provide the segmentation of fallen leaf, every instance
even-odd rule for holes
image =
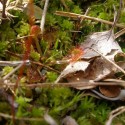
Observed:
[[[57,83],[63,78],[67,75],[71,73],[73,73],[77,71],[85,71],[89,65],[91,63],[84,61],[76,61],[78,62],[73,62],[66,66],[66,68],[62,71],[60,75],[55,82],[56,83]]]
[[[108,31],[103,31],[105,32],[99,32],[93,33],[93,34],[88,36],[86,40],[82,43],[80,47],[84,50],[84,56],[83,54],[82,58],[86,58],[88,59],[92,58],[96,56],[100,56],[97,52],[93,51],[95,50],[101,53],[101,54],[105,56],[111,52],[112,50],[116,50],[120,52],[122,52],[121,48],[117,42],[116,43],[113,31],[111,35],[109,34],[112,32]],[[94,50],[90,49],[93,48]]]
[[[99,89],[102,94],[108,97],[112,98],[117,97],[120,93],[121,89],[120,86],[109,86],[111,87],[107,86],[99,86]]]
[[[104,59],[100,57],[98,57],[98,59],[97,57],[89,67],[86,72],[87,74],[86,79],[97,81],[98,81],[105,78],[106,77],[113,74],[110,73],[117,71],[116,70],[116,69],[113,65],[109,63]]]

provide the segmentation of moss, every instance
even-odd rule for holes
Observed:
[[[15,115],[19,117],[43,118],[43,116],[46,111],[60,124],[61,119],[67,115],[69,115],[76,119],[79,125],[84,125],[82,124],[91,125],[104,125],[110,111],[119,106],[124,105],[124,103],[118,102],[119,103],[108,102],[104,100],[98,100],[92,97],[88,96],[83,97],[82,90],[78,90],[71,88],[53,87],[53,83],[59,75],[53,70],[62,70],[64,65],[59,65],[55,64],[56,61],[65,58],[69,58],[69,50],[71,53],[71,48],[78,45],[79,43],[83,42],[87,35],[94,32],[100,31],[109,30],[111,26],[94,21],[85,19],[81,24],[79,18],[77,19],[58,16],[54,14],[57,11],[68,11],[74,13],[84,14],[87,8],[89,7],[91,8],[88,14],[90,16],[99,18],[111,21],[113,21],[114,11],[113,5],[115,5],[117,11],[119,7],[119,0],[105,0],[107,1],[99,0],[92,0],[94,1],[86,0],[79,1],[77,0],[65,0],[66,7],[60,0],[51,0],[48,7],[45,25],[45,31],[42,37],[38,35],[38,41],[40,45],[42,52],[42,56],[40,56],[40,53],[36,51],[36,47],[33,42],[31,46],[31,50],[29,53],[31,62],[36,61],[38,65],[33,63],[31,67],[36,67],[39,71],[41,82],[51,82],[51,87],[41,88],[29,87],[27,86],[34,86],[38,83],[33,83],[32,80],[29,84],[27,78],[33,76],[33,72],[29,77],[24,70],[21,76],[15,73],[15,77],[22,77],[21,82],[23,82],[23,85],[29,85],[24,87],[19,87],[18,92],[15,97],[17,102],[19,106]],[[2,21],[2,24],[0,26],[0,60],[20,60],[24,56],[24,52],[28,50],[24,44],[27,38],[23,39],[18,39],[19,37],[29,35],[30,33],[30,25],[28,21],[28,16],[23,12],[14,10],[8,11],[17,17],[10,21],[11,20]],[[11,109],[9,105],[3,100],[0,103],[0,112],[9,114]],[[113,125],[115,122],[125,124],[124,119],[125,113],[114,120]],[[44,120],[40,122],[23,122],[26,124],[37,125],[41,124],[48,125]],[[125,16],[124,10],[122,10],[119,22],[125,24],[124,14]],[[35,0],[34,3],[35,4],[42,8],[44,7],[44,2],[40,2],[39,0]],[[12,70],[10,66],[5,68],[2,68],[5,75]],[[14,53],[6,55],[6,49]],[[125,47],[123,42],[121,44],[123,51],[125,51]],[[124,35],[118,39],[124,41]],[[116,74],[116,77],[124,75]],[[11,78],[13,82],[16,78]],[[117,27],[115,31],[119,30]],[[79,32],[72,32],[74,31],[81,31]],[[45,65],[39,65],[43,63]],[[43,74],[43,69],[45,71]],[[38,85],[43,85],[41,83]]]

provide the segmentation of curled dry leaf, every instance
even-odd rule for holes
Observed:
[[[67,77],[68,82],[79,82],[92,80],[95,81],[99,81],[106,78],[110,78],[114,77],[114,73],[117,72],[117,67],[108,61],[106,60],[111,60],[115,65],[115,60],[114,58],[117,54],[122,53],[123,53],[119,45],[115,40],[114,33],[110,31],[107,31],[103,32],[98,32],[88,36],[86,40],[80,46],[84,52],[80,59],[84,60],[85,59],[89,60],[87,61],[77,61],[73,63],[71,63],[62,71],[61,75],[57,78],[56,83],[61,79],[65,77],[66,79]],[[116,100],[123,99],[124,97],[124,91],[121,91],[121,88],[118,86],[100,86],[99,89],[101,91],[96,93],[100,93],[101,96],[107,99]],[[82,89],[80,87],[76,87],[78,89]],[[99,54],[100,53],[102,54]]]
[[[78,62],[73,62],[68,65],[67,66],[61,73],[60,75],[55,82],[56,83],[58,83],[61,79],[62,78],[63,78],[67,75],[71,73],[75,73],[77,71],[85,71],[89,65],[91,63],[84,61],[76,61]]]
[[[66,80],[70,83],[78,82],[76,83],[80,82],[84,84],[85,85],[91,81],[87,80],[85,76],[86,76],[86,70],[85,72],[83,71],[76,71],[78,72],[72,73],[66,76]],[[73,87],[79,90],[90,89],[95,88],[95,86],[85,86],[87,87],[83,86],[79,86],[77,83],[76,86]],[[93,82],[92,80],[91,82]],[[83,83],[83,81],[84,81],[84,82]]]
[[[120,94],[121,88],[118,86],[109,86],[111,87],[107,86],[99,86],[99,89],[102,94],[108,97],[112,98],[116,97]]]
[[[85,77],[90,80],[98,81],[102,79],[103,79],[108,76],[108,77],[112,77],[113,72],[117,69],[111,64],[109,63],[104,59],[99,57],[97,58],[93,61],[89,67],[86,72],[88,75]]]
[[[117,50],[117,52],[122,52],[121,48],[120,47],[116,41],[115,40],[114,33],[109,30],[110,31],[99,32],[93,33],[93,34],[88,36],[86,40],[82,43],[80,47],[83,48],[84,52],[84,54],[82,58],[86,58],[89,59],[96,56],[100,56],[97,52],[93,51],[95,50],[101,53],[101,54],[105,56],[111,52],[113,50]],[[94,50],[90,49],[93,48]]]

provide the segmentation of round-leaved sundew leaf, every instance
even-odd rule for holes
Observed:
[[[79,60],[83,54],[84,54],[83,49],[79,48],[77,48],[73,49],[73,51],[71,53],[71,62],[75,62]]]

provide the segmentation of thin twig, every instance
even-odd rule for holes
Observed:
[[[60,0],[63,5],[68,12],[69,10],[69,9],[67,5],[66,4],[65,0]]]
[[[0,66],[18,66],[20,64],[24,63],[24,61],[0,61]],[[29,62],[31,61],[27,60],[25,61],[26,65],[29,65],[31,63]]]
[[[41,23],[40,24],[41,32],[43,35],[44,30],[45,20],[48,6],[49,0],[46,0],[45,3],[42,15]]]
[[[99,52],[93,48],[90,48],[99,54],[100,55],[106,60],[110,63],[112,64],[118,69],[125,74],[125,71],[115,63],[112,61],[108,59],[103,55]]]
[[[32,63],[37,65],[42,66],[50,70],[55,72],[60,73],[58,70],[56,70],[53,68],[49,66],[43,64],[39,62],[32,61]]]
[[[39,53],[41,57],[42,55],[42,51],[39,43],[38,38],[34,37],[36,38],[34,38],[37,50]]]
[[[120,0],[119,7],[118,13],[117,11],[114,19],[114,22],[112,26],[111,31],[113,30],[120,17],[122,6],[122,0]],[[115,10],[115,9],[114,8],[114,10]]]
[[[84,15],[87,16],[90,10],[90,8],[87,8],[87,9]],[[80,25],[82,23],[85,18],[86,17],[82,18],[80,21]]]
[[[120,106],[122,107],[119,107],[111,112],[109,116],[109,118],[106,123],[105,125],[111,125],[113,118],[114,118],[124,112],[125,112],[125,106]]]
[[[114,15],[114,21],[109,33],[109,38],[107,39],[109,39],[112,33],[113,32],[117,22],[118,22],[118,21],[120,17],[122,6],[122,0],[120,0],[119,6],[119,10],[117,12],[115,6],[114,7],[115,14]]]
[[[21,59],[22,59],[22,56],[19,54],[14,53],[10,51],[6,50],[5,52],[11,56]]]
[[[11,1],[12,0],[7,0],[6,5],[6,7],[8,7]]]
[[[104,81],[106,82],[96,82],[92,81],[94,82],[88,81],[84,81],[82,82],[77,82],[63,83],[53,84],[55,83],[41,83],[27,84],[28,83],[23,84],[19,84],[19,87],[26,87],[33,88],[37,87],[41,88],[45,88],[47,87],[49,88],[53,87],[51,88],[56,87],[68,87],[79,88],[77,87],[81,88],[80,87],[84,90],[85,89],[90,89],[91,87],[91,89],[96,87],[97,86],[103,86],[105,85],[110,86],[114,85],[112,86],[120,86],[125,87],[125,81],[116,82],[118,81],[114,82],[116,81],[110,82],[112,81],[108,82]],[[7,82],[3,83],[2,79],[0,82],[0,87],[2,87],[6,85],[8,86],[9,85],[10,87],[14,87],[15,85],[15,83],[5,83]]]
[[[22,4],[22,0],[16,0],[15,3],[15,7],[19,5],[21,2]]]
[[[29,121],[42,121],[44,119],[42,118],[32,118],[20,117],[14,117],[15,119],[16,120]],[[5,118],[8,119],[12,119],[13,117],[12,115],[4,114],[5,113],[0,113],[0,116]]]
[[[73,36],[72,40],[73,39],[74,42],[75,40],[75,38],[77,34],[80,29],[82,23],[85,18],[80,18],[80,21],[79,19],[78,24],[77,22],[75,27],[77,28],[75,30],[78,32],[71,31],[74,32]],[[87,15],[89,12],[90,8],[88,8],[85,13],[84,15]]]
[[[88,19],[89,20],[97,21],[103,23],[110,25],[113,25],[113,22],[112,22],[105,20],[97,18],[84,15],[73,13],[61,11],[56,11],[55,13],[56,15],[68,17],[73,18],[79,18],[79,17]],[[119,24],[116,23],[116,26],[120,28],[125,28],[125,25]]]
[[[6,4],[7,0],[3,0],[2,2],[3,6],[2,14],[2,18],[6,18],[6,12],[5,14],[6,8]]]
[[[5,80],[13,74],[20,68],[22,67],[23,63],[20,64],[9,73],[1,79]]]
[[[125,33],[125,28],[121,30],[115,34],[115,39],[119,37]]]

